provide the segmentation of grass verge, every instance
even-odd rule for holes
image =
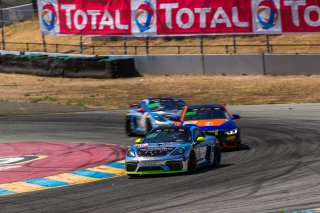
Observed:
[[[244,104],[244,105],[263,104],[294,103],[320,103],[320,75],[306,76],[217,76],[173,75],[161,76],[147,75],[142,77],[125,79],[81,79],[59,78],[48,78],[25,75],[7,74],[0,74],[0,83],[1,101],[6,102],[28,102],[57,103],[65,105],[72,105],[103,108],[110,109],[123,109],[127,107],[128,103],[137,102],[143,98],[150,97],[171,96],[184,98],[189,103],[210,103],[215,102],[233,105]]]

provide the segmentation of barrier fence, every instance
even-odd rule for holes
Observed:
[[[182,37],[140,38],[110,37],[105,40],[95,37],[80,36],[58,41],[49,36],[37,35],[27,38],[11,40],[12,31],[17,33],[34,32],[41,33],[34,26],[38,25],[38,21],[31,21],[32,25],[23,26],[23,31],[16,31],[13,23],[37,17],[29,5],[25,5],[1,10],[4,0],[0,0],[0,19],[1,33],[0,44],[2,51],[2,57],[13,57],[15,60],[1,60],[2,71],[27,73],[43,75],[56,75],[58,70],[62,76],[79,77],[111,77],[119,75],[119,67],[115,66],[111,70],[109,62],[102,63],[98,61],[99,66],[90,60],[77,61],[78,56],[71,60],[53,60],[51,55],[68,54],[80,54],[102,56],[109,55],[133,55],[130,69],[124,68],[124,74],[136,70],[141,73],[160,74],[212,74],[235,75],[253,75],[302,74],[306,75],[319,74],[320,37],[303,34],[295,34],[283,36],[270,34],[262,35],[231,35],[197,36],[186,38]],[[57,54],[40,54],[42,57],[25,60],[25,52],[48,52]],[[16,61],[14,54],[21,55]],[[11,2],[21,0],[5,0]],[[88,65],[95,65],[89,69]],[[40,67],[36,66],[40,63]]]
[[[144,45],[129,45],[125,43],[122,45],[93,45],[81,44],[77,45],[65,44],[54,44],[22,42],[5,42],[2,46],[2,50],[29,52],[47,52],[64,53],[81,54],[104,55],[137,55],[160,54],[237,54],[260,53],[278,54],[283,53],[293,54],[314,53],[320,53],[320,44],[266,44],[268,45],[260,44],[235,44],[201,45],[150,45],[147,43]]]
[[[11,28],[9,23],[15,23],[15,22],[29,19],[33,16],[37,21],[33,23],[38,25],[38,21],[33,9],[35,5],[32,6],[31,2],[37,2],[34,0],[0,0],[0,8],[4,6],[8,3],[15,5],[19,3],[28,3],[30,4],[11,7],[0,10],[1,40],[0,46],[2,50],[16,51],[69,53],[80,54],[107,55],[137,55],[160,54],[252,54],[260,53],[277,54],[320,54],[320,39],[316,36],[311,36],[306,39],[305,34],[294,34],[295,39],[288,40],[277,37],[277,35],[268,34],[264,35],[246,35],[214,36],[196,36],[191,38],[196,42],[184,42],[182,37],[156,38],[163,41],[155,41],[151,38],[139,39],[134,44],[124,37],[116,37],[117,42],[114,42],[114,37],[108,39],[112,41],[103,42],[103,44],[94,41],[96,37],[92,37],[92,42],[83,42],[81,35],[78,43],[68,44],[68,40],[59,42],[55,41],[46,41],[46,36],[36,36],[31,39],[19,40],[10,40]],[[218,41],[210,38],[227,38],[228,41]],[[178,42],[165,42],[171,39]],[[30,29],[26,28],[25,30],[34,31],[34,28]],[[10,10],[10,14],[5,12]]]

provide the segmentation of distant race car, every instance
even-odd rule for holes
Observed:
[[[160,126],[169,125],[173,125],[172,118],[177,116],[181,114],[182,110],[186,103],[180,98],[147,98],[149,99],[144,99],[138,104],[130,104],[130,108],[127,113],[125,121],[125,128],[127,136],[131,136],[135,134],[139,134],[146,135],[153,128]]]
[[[193,172],[199,167],[207,165],[220,165],[221,157],[221,151],[219,141],[213,136],[207,135],[199,128],[195,126],[166,126],[162,127],[158,127],[154,129],[143,139],[136,139],[136,145],[132,145],[127,152],[125,161],[126,165],[126,174],[129,176],[138,176],[146,174],[180,173],[181,172]]]
[[[174,126],[192,125],[196,125],[208,134],[211,134],[217,137],[220,143],[222,148],[240,148],[241,142],[240,129],[234,120],[241,118],[236,114],[230,114],[222,104],[202,104],[198,105],[190,105],[185,107],[181,116],[178,116],[173,119],[175,121]]]

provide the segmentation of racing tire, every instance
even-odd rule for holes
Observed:
[[[220,147],[214,147],[214,161],[213,165],[218,167],[219,165],[220,167],[221,159],[221,151]]]
[[[196,157],[194,152],[192,152],[189,154],[188,165],[188,170],[189,172],[193,172],[196,171],[196,165],[197,167],[196,161]]]
[[[139,174],[127,174],[127,176],[129,176],[131,178],[136,178],[140,176]]]
[[[240,138],[237,148],[236,146],[236,150],[241,150],[242,148],[242,143]]]
[[[147,118],[146,124],[146,128],[147,134],[152,130],[152,125],[149,118],[148,120]]]
[[[130,117],[126,117],[125,126],[126,135],[129,137],[134,136],[134,135],[131,128],[131,124]]]

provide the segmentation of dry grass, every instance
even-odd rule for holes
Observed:
[[[123,79],[109,79],[105,80],[97,79],[82,79],[50,78],[38,77],[25,75],[5,74],[0,74],[0,82],[1,101],[20,102],[51,102],[69,105],[77,105],[93,107],[100,107],[110,109],[121,109],[126,108],[128,103],[132,102],[136,102],[145,97],[170,96],[182,97],[189,103],[200,103],[215,102],[231,104],[263,104],[286,103],[320,103],[320,76],[215,76],[146,76],[137,78]]]
[[[320,46],[293,46],[296,44],[320,44],[320,34],[295,34],[293,35],[279,35],[269,36],[271,47],[274,53],[320,53]],[[5,27],[5,38],[6,42],[19,42],[40,43],[40,45],[29,45],[29,50],[34,51],[43,51],[42,42],[42,37],[39,28],[39,24],[37,19],[36,19],[10,25]],[[190,37],[180,41],[174,38],[170,41],[166,41],[162,38],[151,38],[149,42],[149,46],[162,46],[161,48],[157,47],[151,47],[149,51],[150,54],[175,54],[179,51],[176,46],[180,46],[180,52],[180,53],[195,54],[200,53],[200,37]],[[87,35],[83,37],[83,42],[87,47],[84,51],[85,54],[92,54],[92,45],[102,45],[103,47],[95,49],[95,54],[103,55],[112,54],[124,54],[123,40],[117,41],[98,42]],[[47,51],[51,52],[55,52],[56,46],[49,44],[65,44],[58,47],[58,52],[66,52],[71,51],[74,53],[79,53],[79,45],[80,41],[79,36],[46,36],[45,38],[47,45]],[[210,54],[233,53],[233,40],[232,36],[209,36],[204,38],[204,45],[211,45],[211,47],[206,47],[203,53]],[[266,39],[266,35],[259,35],[255,36],[236,36],[236,43],[239,45],[263,45],[254,47],[242,46],[237,46],[237,53],[258,53],[267,52]],[[146,42],[144,38],[128,38],[127,40],[128,50],[128,54],[146,54],[145,48]],[[26,45],[6,44],[6,50],[15,50],[26,51]],[[291,46],[284,47],[274,46],[280,44],[291,44]],[[77,45],[73,47],[66,45]],[[196,47],[185,47],[191,45]],[[131,46],[142,46],[135,48]]]
[[[126,108],[128,103],[138,101],[145,97],[168,96],[175,96],[184,98],[189,103],[195,103],[216,102],[232,104],[261,104],[284,103],[305,103],[309,102],[320,103],[320,76],[198,76],[146,76],[138,78],[105,80],[91,79],[81,79],[49,78],[19,75],[0,74],[0,88],[1,96],[0,101],[21,102],[52,102],[70,105],[79,105],[93,107],[101,107],[111,109]],[[19,42],[42,43],[42,39],[39,29],[38,20],[31,20],[5,27],[5,38],[7,42]],[[151,46],[163,46],[159,48],[150,48],[150,54],[168,53],[173,54],[178,52],[177,47],[162,47],[166,46],[181,46],[180,53],[199,53],[201,48],[187,47],[187,45],[200,45],[200,38],[191,37],[180,41],[174,39],[170,41],[154,38],[149,41]],[[320,34],[309,34],[307,35],[288,35],[270,36],[270,44],[320,44]],[[79,52],[79,36],[46,36],[46,41],[48,45],[48,51],[55,52],[55,47],[49,44],[67,44],[59,47],[59,52],[66,52],[72,50],[74,54]],[[211,36],[204,39],[204,45],[216,45],[215,47],[206,48],[205,53],[233,53],[233,41],[231,36]],[[95,49],[97,54],[123,54],[123,41],[105,42],[94,42],[91,37],[84,37],[83,41],[85,45],[99,44],[105,47]],[[273,47],[274,51],[280,53],[320,53],[320,48],[300,47],[291,46],[285,48]],[[266,45],[266,36],[240,36],[236,38],[237,44],[251,44]],[[132,47],[127,49],[129,54],[145,54],[145,39],[129,38],[126,45],[138,45],[143,46],[136,49]],[[237,53],[255,53],[266,52],[266,46],[252,48],[238,47]],[[6,49],[25,51],[25,46],[7,44]],[[43,51],[42,45],[33,46],[28,47],[34,51]],[[91,54],[92,49],[87,49],[84,53]],[[65,45],[76,45],[71,48]],[[217,45],[231,45],[226,47]]]

